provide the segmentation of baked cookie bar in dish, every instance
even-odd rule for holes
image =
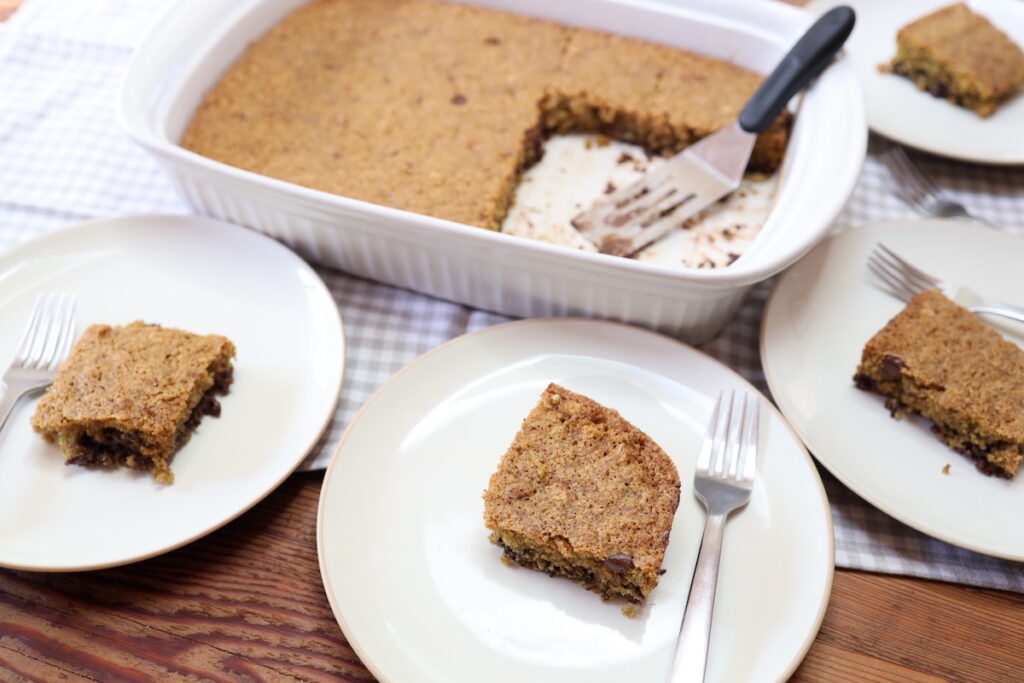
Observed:
[[[764,77],[730,63],[667,46],[463,3],[432,0],[314,0],[292,12],[252,45],[212,88],[197,109],[180,141],[185,149],[232,166],[330,193],[493,230],[500,228],[525,170],[539,161],[545,137],[572,132],[591,133],[639,145],[654,155],[670,155],[732,122]],[[754,173],[772,173],[779,167],[788,141],[791,116],[785,111],[758,140],[748,169]]]
[[[890,62],[880,67],[881,71],[888,71],[908,78],[920,89],[958,105],[972,110],[984,117],[991,115],[1002,102],[1013,95],[1024,82],[1024,51],[985,17],[974,12],[961,2],[942,8],[903,27],[897,34],[897,53]]]
[[[866,343],[854,379],[859,388],[879,393],[886,397],[886,405],[895,417],[902,413],[918,414],[932,421],[935,434],[955,450],[972,460],[982,473],[1008,478],[1013,477],[1024,458],[1024,352],[974,315],[935,289],[920,294]]]
[[[169,459],[190,437],[204,415],[220,416],[220,405],[215,395],[226,393],[233,378],[234,344],[220,335],[199,335],[181,330],[136,322],[124,326],[92,325],[83,333],[32,417],[33,428],[47,440],[59,444],[68,464],[108,467],[123,466],[149,472],[158,483],[173,483]]]
[[[651,438],[613,411],[584,396],[551,383],[524,421],[484,492],[486,526],[492,531],[490,540],[504,550],[505,560],[555,576],[567,577],[606,599],[620,597],[632,603],[642,602],[656,586],[680,493],[680,480],[673,462]]]

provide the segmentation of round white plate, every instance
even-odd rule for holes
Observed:
[[[715,394],[724,387],[755,391],[742,378],[718,362],[669,338],[625,325],[588,320],[542,319],[507,323],[452,340],[405,368],[369,400],[344,435],[324,480],[318,518],[319,556],[326,592],[347,639],[373,673],[384,681],[666,681],[705,517],[693,494],[693,465]],[[675,461],[684,487],[664,564],[667,572],[636,618],[625,617],[619,603],[607,603],[572,582],[504,564],[483,523],[483,490],[521,423],[549,382],[556,382],[614,408],[657,441]],[[710,656],[710,680],[781,681],[797,666],[817,632],[829,596],[833,567],[831,516],[816,469],[796,437],[767,401],[763,401],[758,479],[749,505],[734,516],[727,527]]]
[[[122,469],[107,471],[65,465],[59,448],[34,433],[29,423],[37,398],[21,400],[0,436],[0,566],[41,571],[83,570],[129,563],[181,546],[228,522],[263,498],[299,465],[330,419],[340,390],[344,361],[344,345],[340,318],[329,292],[314,271],[284,246],[251,230],[204,218],[181,216],[132,216],[86,222],[33,240],[0,255],[0,363],[6,364],[13,357],[38,292],[47,290],[78,294],[78,332],[93,323],[124,324],[138,319],[194,332],[223,334],[236,343],[235,380],[228,395],[221,398],[221,418],[206,417],[172,462],[173,485],[156,485],[148,474]]]
[[[862,84],[870,129],[904,144],[939,155],[974,162],[994,164],[1024,164],[1024,90],[1005,103],[990,117],[982,118],[971,111],[919,90],[905,77],[878,72],[877,65],[889,62],[896,52],[896,33],[905,25],[951,2],[947,0],[817,0],[807,5],[808,10],[820,14],[839,4],[847,4],[855,9],[857,16],[856,26],[846,45]],[[967,4],[976,12],[985,16],[1019,45],[1024,46],[1024,4],[1018,0],[970,0]]]
[[[927,421],[919,418],[892,419],[880,396],[855,388],[852,380],[865,342],[903,308],[903,304],[871,285],[864,263],[875,243],[881,241],[921,269],[1007,301],[1024,304],[1024,283],[1015,275],[1024,272],[1024,239],[966,222],[921,220],[876,224],[845,232],[821,244],[782,276],[767,305],[762,330],[761,357],[773,398],[817,459],[853,491],[883,511],[926,534],[977,552],[1024,561],[1024,536],[1019,519],[1024,506],[1024,482],[1020,476],[1011,481],[981,475],[970,461],[953,451],[930,432]],[[1009,322],[1003,331],[1020,344],[1024,337],[1013,336]]]

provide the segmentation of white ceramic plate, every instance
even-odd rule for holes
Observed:
[[[324,480],[318,518],[320,564],[327,595],[350,644],[375,675],[386,681],[664,681],[667,676],[705,516],[692,490],[693,464],[715,394],[722,388],[754,389],[720,363],[671,339],[625,325],[589,320],[542,319],[507,323],[453,340],[407,366],[369,400],[344,435]],[[664,565],[668,570],[636,619],[623,616],[620,604],[606,602],[571,582],[504,565],[484,526],[482,492],[522,421],[551,380],[615,408],[660,443],[675,461],[684,485]],[[710,657],[710,680],[781,681],[796,667],[817,633],[829,595],[833,566],[831,517],[819,477],[808,455],[778,413],[764,400],[758,477],[750,504],[732,519],[727,530]]]
[[[865,342],[903,308],[903,304],[870,284],[864,264],[868,253],[879,240],[927,272],[972,286],[977,290],[1024,306],[1024,284],[1016,275],[1024,271],[1024,239],[966,222],[925,220],[875,224],[846,232],[821,244],[781,278],[767,305],[762,332],[762,360],[773,397],[815,457],[852,490],[883,511],[926,534],[978,552],[1024,561],[1024,533],[1019,522],[1024,503],[1024,477],[1009,481],[982,475],[969,460],[946,447],[928,428],[926,419],[892,420],[881,397],[855,388],[852,379]],[[1003,331],[1020,344],[1024,336],[1015,336],[1008,322]]]
[[[126,470],[104,471],[64,465],[60,450],[34,433],[28,423],[37,399],[22,399],[0,436],[0,566],[43,571],[81,570],[117,565],[149,557],[190,542],[238,516],[276,487],[302,460],[332,416],[343,374],[344,346],[340,318],[329,292],[312,269],[280,244],[251,230],[204,218],[180,216],[131,216],[79,224],[19,246],[0,256],[0,360],[5,365],[12,358],[38,292],[50,289],[78,294],[78,331],[93,323],[123,324],[139,319],[200,333],[220,333],[236,342],[235,381],[229,394],[221,399],[221,418],[206,417],[172,462],[176,482],[167,486],[154,483],[148,475]]]
[[[857,14],[857,24],[846,45],[860,79],[866,101],[868,123],[871,129],[896,141],[936,154],[968,161],[993,164],[1024,164],[1024,92],[1019,93],[988,118],[981,118],[972,112],[919,90],[907,79],[891,74],[879,73],[877,66],[890,60],[896,51],[896,33],[902,26],[943,6],[950,4],[952,0],[817,0],[806,6],[811,11],[819,14],[840,3],[852,6]],[[975,11],[985,16],[1020,45],[1024,47],[1024,4],[1016,0],[970,0],[967,4]]]

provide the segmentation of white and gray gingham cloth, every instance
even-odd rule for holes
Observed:
[[[0,251],[80,220],[136,213],[192,213],[175,192],[163,170],[119,130],[114,117],[114,99],[125,64],[136,41],[171,0],[30,0],[0,27]],[[304,465],[307,470],[324,467],[343,429],[371,393],[399,369],[436,345],[467,332],[502,322],[507,318],[318,268],[340,308],[348,343],[347,372],[339,406],[329,429]],[[837,566],[1024,592],[1024,563],[998,560],[952,546],[916,532],[867,504],[821,469],[834,518]],[[967,165],[931,157],[920,157],[921,166],[940,185],[974,212],[1013,233],[1024,235],[1024,167],[1006,168]],[[760,317],[772,283],[758,285],[730,325],[702,349],[732,367],[767,393],[757,348]],[[882,142],[874,138],[858,186],[834,227],[835,231],[878,220],[915,216],[892,192],[888,175],[876,156]]]

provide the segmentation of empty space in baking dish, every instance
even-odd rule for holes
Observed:
[[[589,134],[554,135],[543,143],[544,152],[539,161],[525,171],[501,229],[503,233],[595,253],[598,248],[572,225],[573,217],[614,190],[634,184],[667,162],[666,158],[649,154],[640,146]],[[719,268],[729,266],[744,254],[756,240],[775,200],[780,171],[766,177],[747,175],[736,190],[718,202],[683,220],[665,235],[630,257],[640,261],[684,268]]]

